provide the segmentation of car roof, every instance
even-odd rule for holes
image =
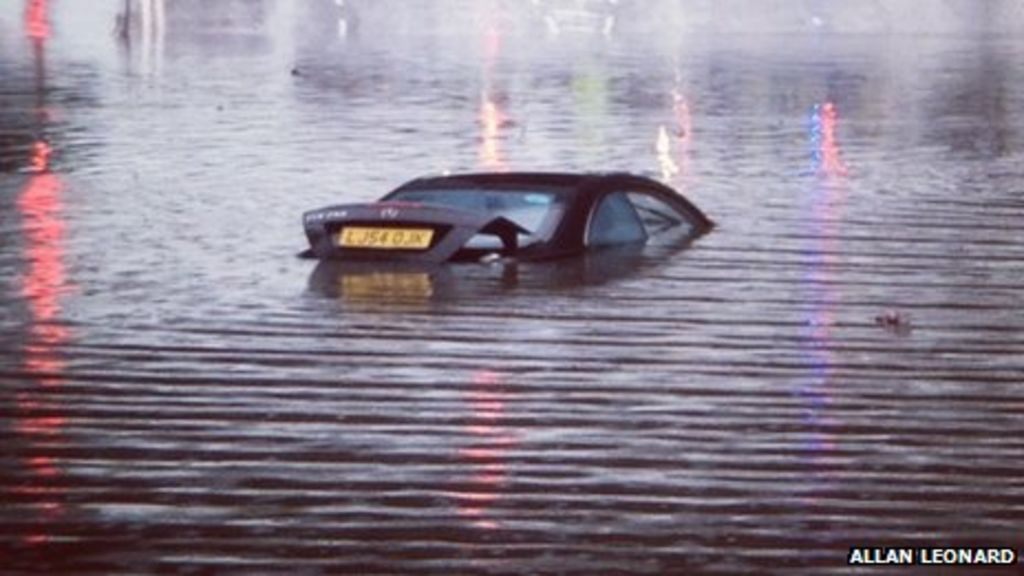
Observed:
[[[636,187],[657,195],[690,215],[693,220],[709,230],[714,223],[698,208],[678,191],[657,180],[646,176],[625,172],[544,172],[522,171],[518,172],[494,172],[466,173],[421,177],[406,183],[386,194],[382,200],[389,200],[401,192],[449,187],[453,189],[466,188],[468,192],[479,191],[479,186],[501,193],[505,187],[512,187],[511,193],[518,186],[554,187],[561,188],[572,197],[577,210],[586,210],[606,192],[621,186]]]
[[[463,186],[471,185],[488,186],[513,186],[517,185],[550,186],[578,189],[612,180],[630,180],[657,185],[657,182],[645,177],[623,172],[593,173],[546,172],[522,171],[524,172],[498,172],[464,173],[424,177],[418,178],[400,187],[400,189],[428,188],[448,185]]]

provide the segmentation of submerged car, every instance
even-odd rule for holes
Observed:
[[[674,190],[650,178],[625,173],[585,174],[520,172],[467,174],[421,178],[405,183],[374,203],[333,205],[304,213],[303,222],[310,248],[301,255],[324,260],[426,262],[471,261],[510,257],[519,260],[544,260],[574,256],[599,247],[647,243],[663,236],[687,242],[709,231],[713,224],[699,209]]]

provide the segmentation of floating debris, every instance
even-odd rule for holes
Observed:
[[[901,334],[905,334],[911,332],[911,321],[909,315],[895,310],[888,310],[883,313],[875,317],[875,324],[889,331]]]

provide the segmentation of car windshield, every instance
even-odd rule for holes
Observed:
[[[453,189],[423,189],[401,190],[388,197],[388,201],[403,201],[450,207],[487,213],[496,217],[501,216],[529,231],[534,240],[546,240],[550,238],[564,211],[565,195],[556,190],[548,189],[478,188],[455,188]]]

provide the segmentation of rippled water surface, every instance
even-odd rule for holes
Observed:
[[[785,568],[810,574],[843,573],[849,546],[884,543],[1022,545],[1024,486],[1024,42],[1009,36],[673,36],[579,31],[555,35],[529,21],[480,16],[462,30],[389,35],[367,24],[343,38],[284,25],[274,9],[247,26],[189,24],[168,13],[165,34],[112,35],[115,8],[85,16],[57,3],[41,24],[17,7],[0,15],[0,539],[6,570],[87,572],[372,573],[760,573]],[[460,266],[428,272],[382,270],[355,276],[293,257],[304,245],[300,212],[332,202],[370,200],[422,172],[507,169],[630,170],[666,178],[715,219],[718,228],[684,251],[615,252],[555,265]]]

